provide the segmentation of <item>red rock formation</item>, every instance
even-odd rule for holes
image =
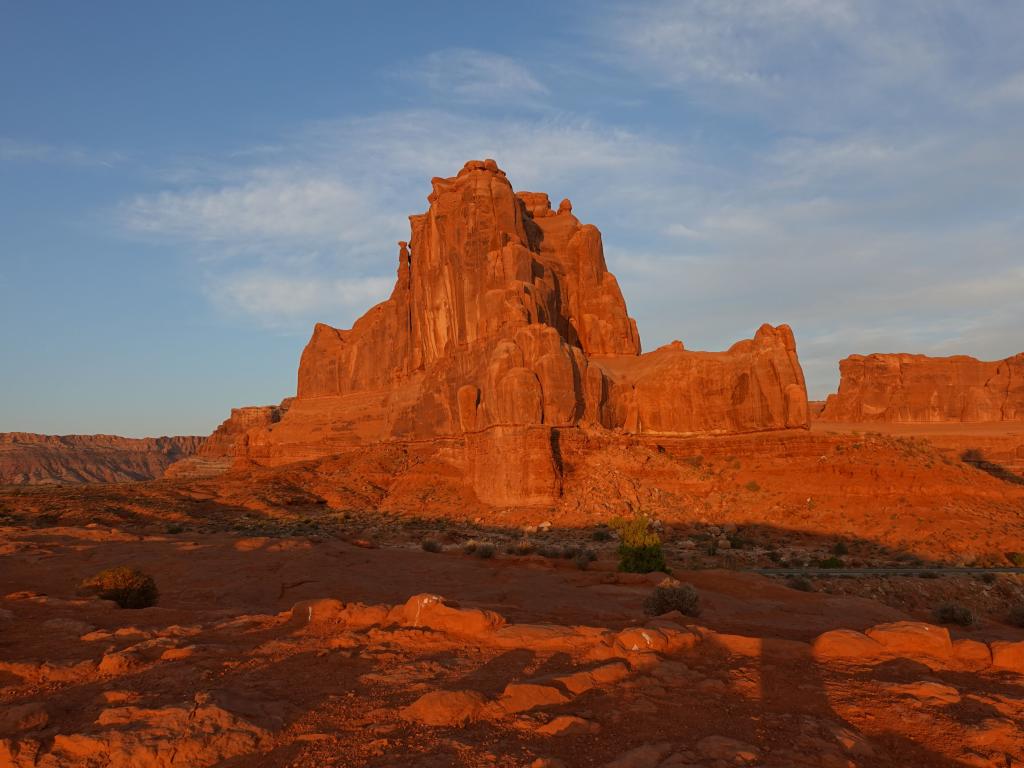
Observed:
[[[200,437],[167,437],[135,439],[108,435],[74,435],[60,436],[16,432],[0,434],[0,484],[70,484],[138,481],[159,478],[170,464],[195,453],[204,440]]]
[[[936,357],[906,354],[890,354],[854,355],[840,361],[840,383],[838,393],[829,396],[820,418],[825,421],[846,422],[984,422],[1024,420],[1024,353],[998,361],[988,362],[966,356]]]
[[[547,504],[559,495],[561,471],[553,429],[581,427],[659,434],[726,433],[808,426],[806,392],[790,328],[763,326],[754,337],[721,353],[687,352],[679,342],[641,356],[639,336],[615,278],[607,269],[599,230],[578,221],[567,199],[554,212],[545,193],[516,192],[493,160],[468,162],[455,178],[434,178],[427,213],[410,217],[412,240],[400,242],[397,280],[390,298],[371,309],[347,331],[318,323],[300,361],[297,398],[279,422],[247,431],[240,452],[257,464],[278,464],[322,456],[356,445],[389,440],[451,440],[452,461],[461,463],[481,500],[496,504]]]
[[[279,421],[284,411],[286,411],[290,400],[286,400],[281,405],[259,406],[247,406],[232,409],[229,418],[222,422],[197,450],[197,455],[203,457],[229,457],[235,454],[236,444],[250,429],[269,426]]]

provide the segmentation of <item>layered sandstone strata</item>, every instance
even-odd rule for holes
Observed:
[[[840,361],[840,385],[837,393],[829,396],[820,418],[825,421],[848,422],[989,422],[1024,420],[1024,353],[990,363],[966,356],[939,357],[905,354],[854,355]]]
[[[643,356],[635,321],[630,317],[616,279],[607,269],[600,231],[577,220],[567,199],[553,210],[546,193],[516,192],[493,160],[468,162],[455,178],[433,178],[427,213],[411,217],[411,239],[399,243],[397,281],[390,297],[367,312],[348,331],[318,324],[300,359],[297,396],[278,422],[245,431],[236,450],[255,464],[276,464],[315,458],[363,444],[388,440],[444,442],[453,462],[459,462],[480,498],[495,504],[547,503],[559,494],[561,472],[555,430],[581,427],[637,434],[731,433],[808,426],[806,391],[792,333],[787,326],[762,326],[753,337],[719,353],[687,351],[679,341]]]
[[[204,440],[196,436],[147,438],[136,439],[110,435],[49,435],[15,432],[0,434],[0,484],[67,484],[142,481],[161,477],[169,465],[195,453]]]
[[[198,449],[197,455],[204,457],[227,457],[234,456],[237,444],[248,431],[255,428],[267,427],[278,422],[291,401],[286,399],[281,405],[233,407],[229,418],[222,422]]]

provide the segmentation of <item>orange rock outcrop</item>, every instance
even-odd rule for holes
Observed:
[[[259,406],[249,406],[232,408],[230,416],[205,440],[196,453],[202,457],[229,457],[234,455],[237,441],[251,429],[269,426],[279,421],[282,415],[286,411],[290,400],[285,400],[281,405]]]
[[[968,422],[1024,421],[1024,353],[990,363],[966,356],[938,357],[907,354],[854,355],[840,361],[840,385],[837,393],[829,396],[820,418],[824,421],[849,422]]]
[[[461,468],[481,500],[498,505],[550,503],[560,493],[559,429],[586,428],[633,434],[711,434],[808,427],[807,397],[792,332],[787,326],[762,326],[753,337],[719,353],[687,351],[679,341],[642,355],[639,334],[614,276],[607,269],[600,230],[577,219],[568,200],[553,209],[546,193],[516,192],[493,160],[468,162],[455,178],[433,178],[427,213],[411,216],[411,239],[399,243],[397,279],[390,298],[371,309],[347,331],[318,323],[300,361],[297,395],[278,421],[244,431],[234,451],[244,460],[265,466],[310,459],[378,441],[439,441],[451,463]]]

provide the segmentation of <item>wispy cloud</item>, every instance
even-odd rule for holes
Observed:
[[[234,272],[212,278],[205,287],[206,294],[214,303],[230,313],[240,313],[251,318],[257,318],[264,326],[290,328],[294,320],[306,320],[311,312],[334,316],[340,312],[358,315],[387,296],[394,281],[383,277],[325,278],[321,276],[296,277],[280,271],[263,270]]]
[[[1020,64],[1016,30],[1024,23],[1024,5],[966,3],[959,0],[896,4],[878,0],[689,0],[682,2],[656,0],[596,16],[593,31],[610,61],[618,68],[649,79],[655,87],[677,90],[698,101],[735,113],[755,114],[771,124],[797,128],[840,128],[882,120],[900,121],[931,111],[950,115],[980,91],[989,91],[991,99],[1015,98],[1019,84],[1009,76]]]
[[[527,67],[511,57],[491,52],[462,48],[452,48],[432,52],[419,61],[403,67],[402,74],[443,100],[511,105],[521,105],[535,103],[549,93],[548,89],[533,75]]]
[[[49,144],[19,141],[10,138],[0,137],[0,162],[20,162],[53,164],[88,167],[92,166],[105,167],[112,167],[124,160],[124,155],[114,152],[82,149],[77,147],[59,146]]]
[[[1021,12],[1011,7],[1002,15],[959,2],[899,5],[835,0],[695,0],[683,3],[651,3],[605,13],[580,45],[614,52],[604,63],[626,78],[637,98],[708,107],[701,115],[706,131],[683,134],[645,125],[557,112],[558,93],[514,60],[473,51],[441,51],[426,58],[414,76],[431,107],[298,125],[292,134],[236,151],[225,159],[195,158],[175,164],[162,192],[132,198],[119,211],[122,223],[137,236],[169,238],[188,245],[200,261],[207,293],[220,307],[275,327],[303,328],[314,319],[345,326],[386,293],[393,280],[396,240],[408,237],[407,214],[423,210],[431,176],[454,174],[466,159],[495,157],[517,187],[572,197],[577,215],[602,227],[609,265],[618,274],[648,349],[678,337],[692,347],[722,348],[766,322],[793,324],[813,395],[822,396],[835,386],[837,359],[851,353],[893,350],[1000,357],[1019,350],[1024,319],[1019,250],[1024,238],[1024,151],[1017,135],[1019,61],[1001,53]],[[717,123],[757,135],[735,158],[709,138]],[[507,103],[543,102],[544,110],[478,110],[475,105],[503,92]],[[960,23],[969,32],[962,38],[949,32]],[[971,36],[988,42],[979,54]]]
[[[206,293],[225,311],[245,314],[268,326],[304,328],[315,319],[347,325],[375,300],[382,299],[393,280],[396,259],[395,240],[408,238],[407,215],[424,209],[431,176],[455,173],[467,159],[496,157],[519,189],[540,188],[565,195],[588,188],[593,196],[593,208],[613,210],[620,202],[615,191],[638,171],[644,175],[655,173],[667,158],[678,159],[676,150],[639,134],[568,117],[513,121],[495,118],[467,117],[449,111],[423,110],[313,123],[256,152],[241,151],[220,162],[201,160],[164,177],[169,189],[125,200],[116,213],[121,226],[135,237],[176,241],[189,247],[204,276]]]

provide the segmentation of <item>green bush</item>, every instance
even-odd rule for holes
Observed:
[[[651,527],[651,521],[645,516],[637,516],[631,519],[617,518],[611,522],[620,537],[619,555],[620,557],[619,570],[624,572],[643,573],[668,570],[664,557],[660,536]]]
[[[1024,553],[1018,552],[1008,552],[1004,554],[1006,558],[1014,567],[1024,567]]]
[[[933,612],[937,623],[944,624],[953,624],[961,626],[969,626],[975,623],[975,618],[971,610],[961,604],[953,602],[949,602],[941,605]]]
[[[464,542],[462,546],[463,552],[466,554],[474,554],[479,544],[476,540],[469,540]]]
[[[592,540],[599,542],[604,542],[611,541],[613,537],[612,532],[605,528],[598,528],[592,532]]]
[[[138,569],[126,566],[122,566],[105,570],[82,582],[83,590],[97,594],[101,598],[114,601],[122,608],[135,609],[149,607],[156,603],[159,595],[154,579]]]
[[[847,546],[844,542],[840,540],[836,543],[832,549],[832,554],[841,557],[849,554],[849,550]]]
[[[814,591],[813,586],[810,580],[804,577],[796,576],[798,577],[793,577],[787,580],[786,585],[790,588],[798,591],[809,592]]]
[[[482,559],[489,559],[493,558],[496,552],[496,549],[494,545],[489,543],[481,543],[475,549],[476,556]]]
[[[574,560],[577,567],[581,570],[587,570],[591,564],[597,557],[595,553],[586,549],[581,549],[576,554]]]
[[[535,548],[528,540],[524,539],[518,542],[511,543],[505,548],[508,555],[528,555],[534,552]]]
[[[761,487],[757,482],[752,480],[747,483],[745,487],[748,491],[752,492],[756,492],[760,491]]]
[[[437,553],[441,552],[443,548],[440,542],[432,539],[426,539],[421,542],[421,547],[424,551],[432,553]]]
[[[1010,609],[1007,618],[1007,623],[1013,626],[1024,628],[1024,604],[1019,604]]]
[[[831,569],[842,568],[844,565],[843,561],[839,558],[835,556],[831,556],[818,562],[818,567],[820,568]]]
[[[698,616],[700,612],[699,603],[699,596],[696,589],[692,585],[684,584],[677,586],[662,586],[656,587],[652,594],[647,597],[644,603],[644,610],[647,615],[657,616],[675,610],[687,616]]]

